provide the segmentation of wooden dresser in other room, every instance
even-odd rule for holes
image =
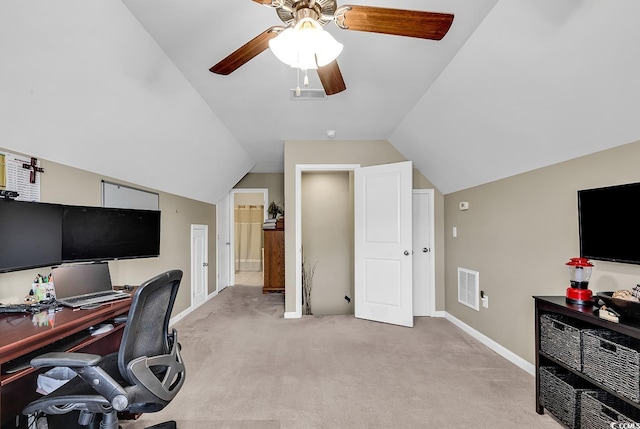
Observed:
[[[264,229],[264,280],[263,293],[276,292],[285,292],[285,257],[284,234],[284,218],[280,218],[276,223],[275,229]]]

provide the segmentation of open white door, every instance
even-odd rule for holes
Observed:
[[[404,326],[413,327],[412,274],[412,162],[406,162],[366,167],[355,170],[355,244],[355,317]]]

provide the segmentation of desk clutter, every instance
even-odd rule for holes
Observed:
[[[55,299],[55,294],[53,282],[51,282],[51,276],[44,276],[37,274],[28,293],[24,299],[24,303],[14,303],[6,304],[0,303],[0,314],[9,314],[24,313],[33,314],[38,313],[44,310],[55,310],[60,307]]]
[[[88,264],[77,264],[54,267],[51,274],[46,276],[38,274],[35,278],[25,298],[23,303],[0,304],[0,314],[17,314],[24,313],[33,314],[46,310],[51,313],[64,306],[76,309],[92,309],[97,308],[104,304],[118,300],[131,298],[131,292],[136,288],[129,286],[114,288],[112,284],[108,264],[104,262],[95,262]],[[58,280],[54,286],[54,279]]]
[[[32,303],[8,304],[0,304],[0,314],[5,314],[9,313],[13,314],[18,313],[24,313],[33,314],[38,313],[42,311],[49,311],[51,310],[56,311],[60,308],[55,300],[40,301],[42,302]]]

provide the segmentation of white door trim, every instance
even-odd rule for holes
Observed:
[[[360,168],[360,164],[296,164],[295,169],[295,182],[294,186],[295,198],[295,258],[295,270],[296,274],[295,291],[295,296],[296,308],[295,312],[285,312],[284,318],[302,318],[302,279],[301,281],[302,273],[301,267],[302,261],[302,232],[301,205],[302,173],[306,171],[353,171]]]
[[[413,194],[424,194],[428,195],[429,207],[428,214],[430,222],[429,225],[429,242],[428,244],[430,249],[428,257],[430,266],[429,279],[429,301],[428,316],[432,317],[436,317],[435,276],[435,230],[434,207],[434,189],[413,189]],[[421,251],[421,249],[414,249],[415,252]]]
[[[229,252],[229,275],[230,281],[229,285],[235,285],[235,230],[234,226],[235,222],[235,194],[246,193],[259,193],[263,194],[264,208],[264,219],[268,218],[268,188],[235,188],[230,191],[229,196],[229,235],[230,245],[228,246]]]

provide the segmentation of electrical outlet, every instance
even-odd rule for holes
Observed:
[[[488,308],[489,306],[488,299],[488,295],[484,294],[485,295],[481,298],[482,304],[482,305],[484,308]]]

